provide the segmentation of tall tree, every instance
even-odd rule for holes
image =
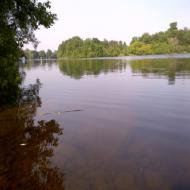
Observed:
[[[45,27],[45,28],[49,28],[54,22],[56,18],[56,15],[51,13],[49,10],[51,6],[49,1],[43,2],[45,3],[39,2],[37,1],[39,0],[1,0],[0,3],[0,36],[1,48],[6,48],[7,43],[10,39],[10,41],[14,42],[17,47],[18,48],[23,47],[23,45],[29,42],[32,42],[35,46],[39,43],[38,42],[34,34],[34,31],[38,29],[41,25]],[[6,53],[9,53],[8,49]]]
[[[170,30],[177,30],[178,29],[177,26],[177,22],[173,22],[171,23],[170,24]]]
[[[51,57],[52,59],[53,53],[49,48],[46,53],[46,57],[50,59]]]
[[[56,19],[56,15],[50,12],[51,7],[49,0],[43,3],[36,0],[1,0],[0,3],[0,104],[5,103],[11,99],[16,99],[17,95],[18,95],[20,79],[18,70],[18,66],[16,64],[21,53],[21,49],[23,45],[31,41],[35,47],[38,43],[34,33],[40,26],[44,26],[45,28],[49,28],[53,24]]]

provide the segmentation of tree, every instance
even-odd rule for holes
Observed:
[[[52,58],[53,54],[53,53],[49,48],[46,53],[46,57],[49,59]]]
[[[51,13],[49,10],[51,6],[49,0],[44,3],[36,1],[30,0],[1,0],[0,3],[0,42],[4,42],[6,44],[1,43],[1,47],[7,45],[7,42],[10,40],[19,48],[23,47],[23,45],[29,42],[32,42],[35,46],[39,43],[38,42],[34,34],[34,31],[38,29],[41,25],[45,27],[45,28],[49,28],[54,22],[56,19],[56,15]],[[5,38],[4,34],[8,35]]]
[[[152,45],[150,44],[146,44],[142,42],[138,41],[136,41],[132,43],[129,48],[129,53],[133,55],[143,55],[152,54]]]
[[[141,41],[147,44],[151,43],[152,38],[151,37],[149,34],[150,33],[144,33],[141,38]]]
[[[145,33],[139,37],[133,37],[131,42],[128,47],[125,42],[119,41],[109,41],[105,40],[102,41],[96,38],[88,38],[84,40],[78,37],[74,37],[63,42],[59,45],[58,52],[57,56],[61,58],[64,57],[106,57],[106,56],[110,57],[115,56],[136,55],[162,54],[177,53],[186,53],[190,52],[190,29],[186,28],[182,29],[177,29],[177,21],[170,24],[169,30],[158,32],[154,34]]]
[[[38,53],[40,58],[46,58],[46,54],[44,50],[40,50],[42,51],[38,51],[40,52]]]
[[[27,49],[22,53],[24,53],[24,57],[26,57],[28,59],[39,59],[39,53],[35,50],[31,50]]]
[[[96,38],[88,38],[84,40],[78,37],[74,37],[72,38],[62,42],[59,46],[58,49],[58,57],[62,58],[63,57],[81,57],[85,58],[90,57],[96,57],[115,56],[126,55],[127,53],[127,47],[125,43],[121,41],[108,41],[104,39],[103,41],[100,40]]]
[[[45,28],[49,28],[53,24],[56,19],[56,15],[50,12],[50,3],[51,2],[47,1],[43,3],[36,0],[1,0],[0,3],[0,65],[1,69],[0,74],[0,104],[9,102],[12,96],[16,101],[19,91],[19,85],[21,81],[18,69],[18,65],[16,63],[21,55],[21,49],[23,45],[31,41],[36,48],[38,42],[36,38],[34,33],[40,26],[44,26]]]
[[[170,24],[170,30],[177,30],[178,29],[177,26],[177,22],[173,22],[171,23]]]
[[[155,54],[159,54],[180,53],[186,53],[190,52],[190,45],[189,47],[190,41],[190,30],[187,28],[181,29],[179,30],[177,26],[177,22],[172,22],[174,23],[171,23],[169,28],[167,31],[161,32],[156,33],[151,35],[147,33],[145,33],[140,37],[134,37],[132,40],[130,45],[128,49],[128,52],[133,55]]]

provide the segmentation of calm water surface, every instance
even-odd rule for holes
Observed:
[[[0,113],[0,189],[55,189],[78,190],[183,190],[190,190],[190,58],[182,56],[178,58],[173,57],[156,59],[152,57],[148,59],[141,58],[135,59],[105,59],[48,61],[37,61],[20,68],[26,72],[25,85],[35,82],[38,77],[42,84],[40,91],[40,99],[38,103],[26,105],[21,108],[10,108]]]

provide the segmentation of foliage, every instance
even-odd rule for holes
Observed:
[[[23,45],[29,42],[32,42],[34,46],[37,46],[38,42],[33,32],[38,29],[41,25],[48,29],[53,23],[56,18],[56,15],[51,13],[49,10],[50,8],[50,2],[48,1],[43,3],[36,0],[1,0],[0,3],[0,68],[1,66],[0,75],[0,97],[1,103],[6,103],[9,98],[11,102],[14,96],[15,100],[18,94],[19,85],[21,80],[19,76],[18,65],[18,58],[22,55],[21,47],[22,49]]]
[[[190,29],[186,28],[182,29],[178,29],[177,24],[177,22],[170,23],[170,27],[167,31],[163,32],[159,32],[151,35],[147,33],[145,33],[140,37],[134,37],[132,40],[128,50],[129,54],[133,55],[137,55],[158,54],[162,54],[183,53],[189,53],[190,51]]]
[[[49,1],[44,2],[44,3],[36,1],[30,0],[1,0],[0,5],[0,24],[1,28],[0,37],[0,41],[3,42],[9,39],[13,40],[17,45],[17,47],[21,47],[25,44],[29,42],[33,42],[36,46],[38,42],[36,38],[35,39],[34,31],[38,29],[41,25],[45,27],[45,28],[49,28],[54,22],[55,18],[56,20],[56,15],[51,13],[49,10],[51,6]],[[3,36],[3,35],[8,32],[7,39]]]
[[[15,102],[19,93],[19,85],[21,81],[21,77],[18,71],[18,66],[9,58],[1,58],[0,65],[0,105],[3,105],[9,102],[10,103]]]
[[[72,58],[78,57],[82,58],[95,57],[104,57],[108,56],[110,57],[114,56],[127,55],[127,50],[126,52],[127,47],[125,43],[120,41],[121,42],[115,41],[106,41],[108,40],[100,41],[99,39],[95,38],[90,39],[90,38],[83,40],[79,37],[77,36],[62,42],[60,45],[59,44],[57,55],[59,58],[66,57],[74,57]]]
[[[135,41],[129,46],[128,51],[129,53],[135,55],[141,55],[148,54],[152,54],[152,45],[150,44],[146,44],[142,42],[138,41]]]
[[[25,51],[24,49],[24,56],[28,59],[42,59],[40,58],[45,59],[53,59],[57,58],[57,53],[55,50],[53,53],[53,51],[49,49],[45,52],[44,50],[39,51],[26,49]]]
[[[106,41],[108,40],[100,41],[99,39],[95,38],[83,40],[77,36],[62,42],[58,48],[58,54],[57,54],[59,58],[68,57],[77,57],[81,58],[96,57],[110,57],[115,56],[136,55],[140,55],[161,54],[184,53],[190,53],[190,29],[186,28],[182,29],[178,29],[177,22],[172,22],[168,30],[164,32],[160,32],[150,35],[149,33],[145,33],[140,37],[133,37],[131,42],[128,47],[125,42],[119,41]]]

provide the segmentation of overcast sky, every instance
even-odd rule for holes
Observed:
[[[56,50],[59,44],[64,40],[76,35],[82,38],[89,38],[96,37],[102,40],[104,39],[113,40],[121,40],[129,43],[133,36],[138,36],[146,32],[152,33],[167,29],[169,24],[174,21],[177,21],[180,28],[184,28],[186,26],[190,28],[190,0],[120,0],[51,0],[52,12],[56,13],[58,17],[58,21],[49,29],[42,28],[35,33],[40,43],[37,49],[39,50],[43,49],[45,50],[49,49]],[[31,48],[30,45],[25,47]]]

